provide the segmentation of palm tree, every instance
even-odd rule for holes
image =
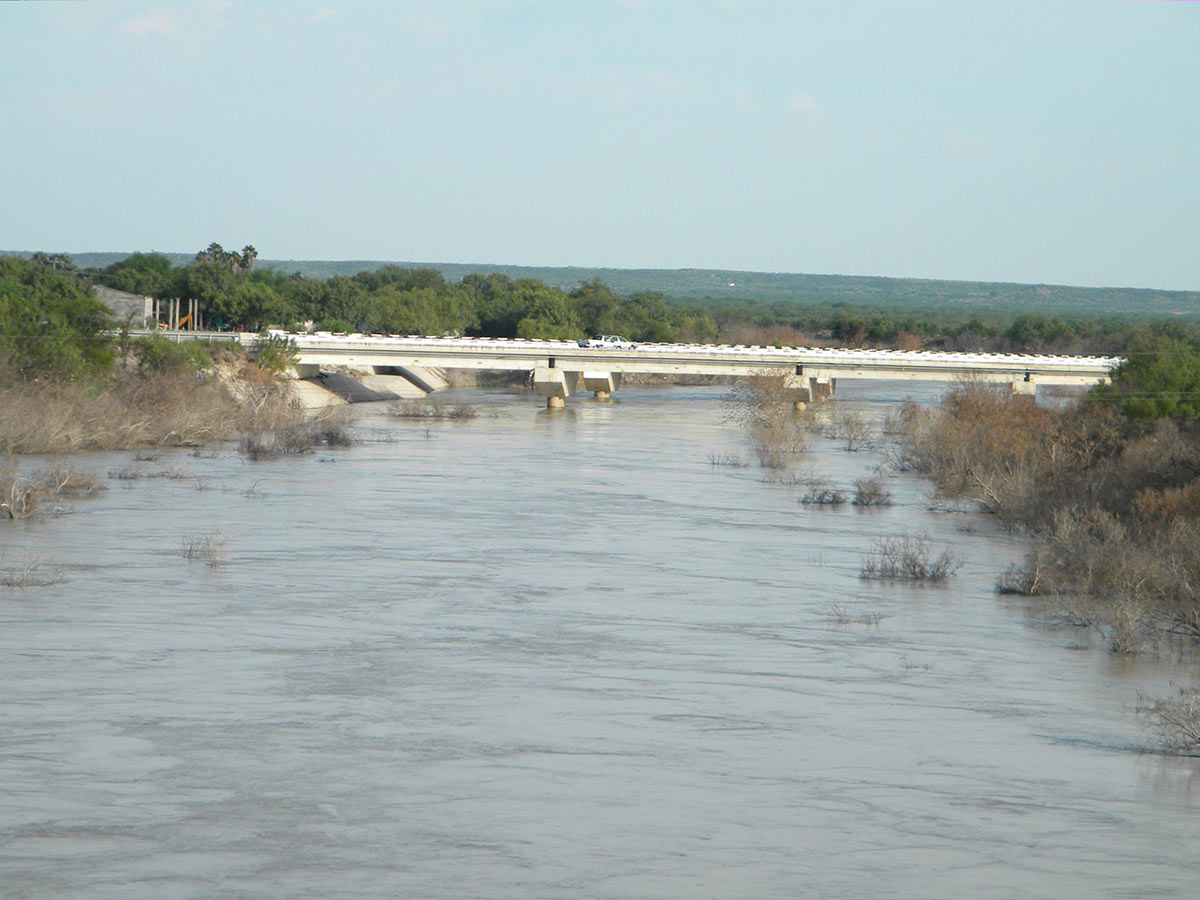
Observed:
[[[253,269],[256,259],[258,255],[258,251],[251,245],[246,245],[242,250],[238,267],[243,270],[249,271]]]

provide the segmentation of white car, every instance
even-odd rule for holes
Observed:
[[[637,345],[623,337],[615,335],[603,335],[595,337],[578,340],[579,347],[590,348],[595,348],[629,350],[636,349]]]

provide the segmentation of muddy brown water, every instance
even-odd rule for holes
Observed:
[[[711,454],[748,453],[738,432],[721,422],[720,387],[626,389],[611,404],[573,398],[567,411],[546,412],[529,394],[484,390],[462,394],[483,412],[474,422],[400,423],[361,407],[356,447],[252,464],[227,447],[136,462],[126,453],[76,459],[81,468],[178,476],[111,480],[103,496],[71,503],[73,513],[0,524],[0,568],[36,561],[70,580],[44,587],[0,588],[0,896],[7,898],[658,898],[1194,896],[1200,879],[1200,762],[1145,752],[1153,738],[1135,712],[1139,692],[1157,696],[1190,679],[1196,664],[1168,657],[1117,658],[1089,631],[1048,627],[1027,604],[994,594],[995,576],[1025,545],[978,514],[932,510],[920,478],[891,475],[895,506],[877,510],[804,508],[791,488],[762,483],[760,469],[710,465]],[[945,588],[862,582],[858,568],[876,536],[920,527],[964,560]],[[934,397],[934,385],[840,384],[837,401],[877,418],[906,394]],[[879,463],[878,451],[848,453],[815,436],[809,462],[845,487]],[[224,566],[184,559],[186,542],[220,530],[228,540]]]

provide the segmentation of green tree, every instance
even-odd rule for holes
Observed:
[[[115,327],[111,313],[96,297],[91,287],[75,276],[50,266],[13,257],[1,257],[0,262],[0,367],[26,379],[45,377],[85,380],[112,366],[112,338],[104,332]]]
[[[1025,314],[1018,317],[1005,332],[1006,337],[1018,348],[1040,351],[1048,347],[1065,343],[1075,338],[1076,334],[1074,327],[1060,316],[1048,316],[1040,314]]]
[[[514,310],[519,310],[520,314],[515,326],[515,336],[526,338],[559,339],[575,339],[582,335],[582,327],[573,304],[566,294],[535,279],[520,279],[513,284]]]
[[[115,289],[131,293],[157,297],[163,296],[170,282],[173,268],[168,258],[160,253],[144,253],[136,252],[130,256],[105,268],[98,278],[102,283]]]
[[[252,331],[260,331],[268,326],[285,327],[292,325],[296,317],[294,309],[287,295],[276,290],[269,280],[262,280],[257,279],[240,281],[235,287],[240,318],[238,324]]]
[[[246,296],[240,291],[237,277],[225,261],[202,254],[187,265],[174,270],[163,295],[184,300],[195,299],[200,301],[205,321],[219,328],[245,326]]]
[[[620,318],[620,300],[608,285],[596,278],[582,283],[568,295],[575,305],[584,330],[588,334],[597,335],[621,331]]]
[[[1166,417],[1193,418],[1200,416],[1200,350],[1195,339],[1185,340],[1173,334],[1158,334],[1137,341],[1127,354],[1127,359],[1114,372],[1111,384],[1099,386],[1092,391],[1097,398],[1116,403],[1121,412],[1129,418],[1143,420]]]

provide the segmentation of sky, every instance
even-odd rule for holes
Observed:
[[[1149,0],[325,0],[78,0],[1,3],[0,12],[0,250],[195,252],[214,241],[276,259],[364,259],[525,265],[727,269],[1186,289],[1200,289],[1200,2]]]

